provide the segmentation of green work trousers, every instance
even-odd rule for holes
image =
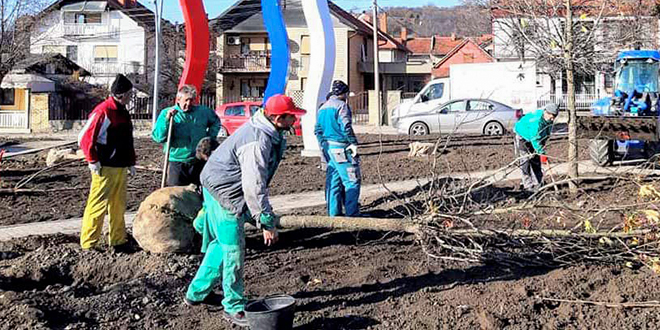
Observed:
[[[222,303],[225,311],[231,314],[243,311],[247,300],[244,295],[244,273],[245,235],[244,231],[245,215],[238,216],[224,209],[204,187],[203,194],[204,200],[203,207],[194,222],[195,230],[201,234],[203,239],[202,246],[202,252],[206,254],[194,278],[188,287],[187,298],[193,301],[203,301],[221,278],[224,297]]]

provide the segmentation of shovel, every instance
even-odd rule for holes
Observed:
[[[555,184],[556,182],[554,178],[553,174],[551,170],[551,166],[549,160],[550,159],[548,159],[545,165],[546,169],[546,171],[550,177],[553,184],[553,187],[556,193],[559,193],[559,190],[556,184]]]
[[[172,115],[169,120],[168,131],[167,139],[166,144],[166,151],[164,161],[163,170],[163,174],[161,184],[161,188],[164,188],[166,184],[166,181],[169,165],[170,145],[172,133],[173,121],[174,115]]]

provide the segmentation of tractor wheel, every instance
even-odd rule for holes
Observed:
[[[613,161],[614,156],[613,147],[613,141],[607,140],[594,139],[590,141],[589,151],[591,160],[595,165],[600,166],[605,166],[610,165]]]
[[[660,142],[650,141],[646,141],[645,143],[644,150],[644,154],[646,159],[654,163],[659,161],[660,159]]]

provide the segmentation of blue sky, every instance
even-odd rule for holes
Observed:
[[[453,6],[459,4],[460,0],[377,0],[380,7],[399,6],[404,2],[406,6],[415,7],[430,4],[438,6]],[[184,22],[178,0],[164,0],[163,17],[173,22]],[[216,17],[228,7],[237,0],[204,0],[205,6],[210,18]],[[335,0],[334,2],[345,10],[365,10],[369,9],[373,0]],[[153,0],[138,0],[149,8],[153,8]]]

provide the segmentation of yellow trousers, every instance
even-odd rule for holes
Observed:
[[[105,167],[101,167],[101,176],[92,172],[91,188],[83,218],[80,241],[82,248],[86,249],[94,247],[98,244],[102,232],[105,215],[109,213],[109,238],[108,243],[112,246],[120,245],[126,242],[126,236],[124,214],[126,209],[127,183],[127,168]]]

